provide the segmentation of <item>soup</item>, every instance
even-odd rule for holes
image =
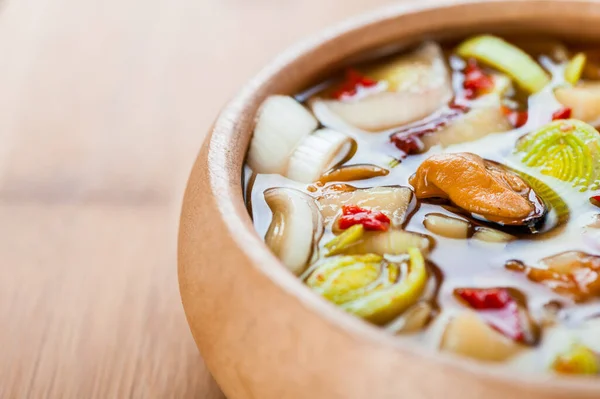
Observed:
[[[390,56],[354,66],[296,96],[274,95],[267,98],[259,109],[245,167],[246,202],[256,228],[276,256],[313,291],[345,310],[398,336],[438,350],[525,370],[598,376],[600,368],[600,138],[595,126],[600,126],[600,54],[594,49],[566,45],[549,38],[508,41],[492,35],[479,35],[446,47],[430,40]]]

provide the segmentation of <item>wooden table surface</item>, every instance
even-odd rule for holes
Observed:
[[[0,398],[118,398],[124,397],[223,398],[207,371],[189,333],[180,302],[176,276],[176,241],[179,209],[187,175],[208,127],[226,100],[269,59],[293,42],[333,22],[390,1],[386,0],[4,0],[0,13],[0,326]]]

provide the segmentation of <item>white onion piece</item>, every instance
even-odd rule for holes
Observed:
[[[465,220],[447,216],[442,214],[435,213],[431,213],[426,215],[423,223],[426,229],[433,233],[447,238],[464,239],[468,237],[471,226],[469,222]]]
[[[304,183],[311,183],[318,180],[322,174],[343,160],[352,149],[352,139],[349,137],[337,131],[330,129],[320,129],[309,135],[301,142],[291,156],[288,167],[287,177],[293,180]]]
[[[412,52],[365,73],[370,77],[387,82],[391,91],[381,92],[355,99],[343,100],[317,100],[311,104],[315,107],[324,104],[333,112],[350,124],[364,130],[371,131],[378,131],[397,126],[403,125],[426,117],[448,102],[453,96],[451,85],[449,70],[444,60],[443,53],[439,45],[432,42],[428,42]]]
[[[577,86],[569,87],[571,86],[560,87],[555,90],[556,99],[563,105],[572,109],[571,117],[588,123],[595,124],[600,121],[600,82],[594,82],[588,81],[579,83]]]
[[[452,319],[448,324],[444,332],[441,343],[440,349],[479,360],[496,362],[503,361],[513,356],[520,351],[523,347],[507,337],[492,328],[476,314],[470,311],[465,311]]]
[[[439,144],[443,147],[447,147],[451,145],[478,140],[490,134],[495,133],[505,132],[513,129],[513,127],[502,111],[499,105],[494,106],[487,106],[480,108],[475,108],[451,122],[449,125],[434,133],[428,134],[422,137],[422,141],[427,149]],[[490,95],[488,98],[497,99],[497,95]]]
[[[288,188],[272,188],[265,191],[264,195],[267,204],[273,213],[273,217],[265,237],[265,241],[272,251],[293,274],[299,275],[304,271],[311,258],[316,243],[320,238],[323,232],[323,224],[321,215],[313,198],[299,190]]]
[[[472,239],[486,242],[491,243],[507,243],[515,240],[515,237],[507,233],[494,229],[486,227],[478,227],[476,232],[473,234]]]
[[[318,127],[318,122],[312,114],[302,105],[290,96],[274,95],[268,97],[258,110],[254,132],[249,149],[247,163],[255,173],[278,173],[284,175],[287,169],[290,156],[301,141]]]

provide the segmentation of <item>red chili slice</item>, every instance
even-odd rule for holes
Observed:
[[[566,119],[570,118],[572,113],[572,109],[568,107],[563,107],[552,114],[552,120]]]
[[[469,59],[466,67],[464,70],[465,78],[464,76],[463,87],[465,90],[465,97],[469,99],[475,98],[483,92],[493,89],[494,85],[493,78],[482,70],[474,59]]]
[[[362,224],[366,230],[387,231],[390,224],[390,220],[386,215],[381,212],[367,209],[354,205],[346,205],[342,207],[342,215],[337,222],[340,229],[346,229],[357,224]]]
[[[521,317],[519,306],[515,300],[510,294],[506,288],[488,288],[484,289],[464,288],[454,290],[454,294],[466,302],[471,308],[475,309],[482,318],[492,327],[509,338],[519,342],[523,342],[526,336]]]
[[[506,289],[502,288],[476,289],[465,288],[460,289],[456,289],[454,293],[469,304],[472,308],[480,310],[499,309],[504,308],[509,302],[514,301]]]
[[[600,195],[598,195],[590,197],[590,203],[598,207],[600,207]]]
[[[346,70],[346,71],[344,80],[340,86],[332,95],[332,97],[339,100],[348,98],[356,95],[360,88],[364,88],[371,87],[377,85],[377,81],[367,77],[363,75],[355,69],[350,68]]]
[[[504,114],[508,117],[510,123],[516,128],[518,128],[526,124],[528,117],[528,111],[522,111],[514,110],[505,106],[502,106],[502,110]]]

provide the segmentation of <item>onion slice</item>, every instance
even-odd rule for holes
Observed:
[[[307,109],[292,97],[280,95],[274,95],[268,97],[258,110],[253,137],[249,147],[247,163],[255,173],[278,173],[284,175],[287,170],[290,156],[302,140],[317,128],[318,122]]]
[[[365,70],[365,76],[386,83],[389,91],[375,93],[346,100],[315,99],[311,104],[314,111],[324,105],[332,112],[343,119],[346,123],[367,131],[379,131],[419,120],[431,114],[449,101],[453,95],[451,86],[449,70],[445,62],[441,47],[433,42],[427,42],[412,52],[401,56],[385,64],[376,66]]]
[[[319,129],[312,134],[307,136],[298,146],[291,156],[287,172],[287,178],[304,183],[311,183],[318,180],[322,174],[336,165],[345,160],[353,147],[353,140],[348,136],[332,129]]]
[[[264,196],[267,204],[273,213],[273,217],[265,238],[266,243],[272,251],[293,274],[299,275],[304,271],[312,256],[316,244],[323,232],[323,224],[321,215],[314,199],[298,190],[289,188],[272,188],[265,191]]]

